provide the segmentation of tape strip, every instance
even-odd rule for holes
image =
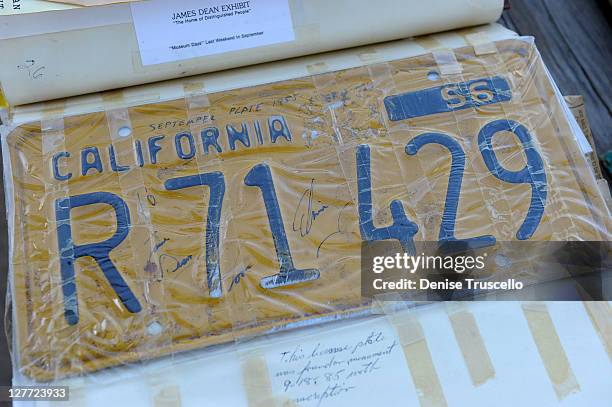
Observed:
[[[261,352],[256,350],[242,360],[242,368],[243,384],[249,407],[268,407],[275,404],[267,364],[264,356]]]
[[[134,269],[142,272],[141,280],[144,284],[143,291],[145,295],[145,300],[149,301],[149,283],[157,276],[149,274],[147,270],[161,270],[157,251],[155,249],[155,229],[151,221],[150,200],[141,168],[144,164],[144,160],[140,158],[143,162],[139,163],[139,159],[136,150],[136,141],[133,135],[133,128],[128,109],[112,109],[123,100],[120,92],[116,93],[108,93],[103,95],[106,111],[106,118],[112,146],[112,157],[117,167],[127,167],[117,171],[118,183],[124,198],[133,201],[132,207],[137,209],[132,217],[132,228],[134,232],[129,236],[130,242],[137,228],[146,232],[149,247],[148,248],[150,254],[147,264],[138,262],[144,258],[136,250],[134,245],[130,245],[134,256]],[[149,323],[154,323],[155,319]]]
[[[319,24],[308,24],[310,25],[296,26],[295,29],[295,36],[301,44],[306,44],[310,46],[314,43],[318,43],[321,37],[320,28]]]
[[[56,230],[57,228],[54,204],[58,199],[65,198],[70,196],[67,183],[63,182],[54,182],[51,165],[44,165],[42,175],[44,180],[46,209],[45,215],[49,220],[49,226],[45,230],[45,239],[49,252],[47,269],[51,271],[59,267],[59,260],[53,254],[53,250],[58,247]],[[43,163],[51,163],[55,155],[66,150],[64,135],[64,123],[63,119],[43,119],[41,122]],[[62,299],[54,298],[56,293],[61,293],[62,282],[49,275],[49,297],[46,301],[51,312],[50,316],[55,314],[54,304],[62,303]],[[67,166],[66,161],[58,159],[57,164],[58,171],[63,174],[67,173]],[[58,373],[57,358],[49,358],[50,370]],[[53,341],[49,341],[46,345],[50,354],[57,354],[58,349],[54,346]],[[32,264],[28,261],[28,272],[32,272]],[[39,284],[41,291],[45,284]],[[46,339],[42,336],[41,341]],[[41,316],[43,320],[45,316]]]
[[[427,51],[431,51],[439,49],[443,49],[447,48],[432,35],[427,36],[414,38],[414,42],[425,50]]]
[[[446,75],[461,74],[463,71],[461,64],[457,60],[454,51],[450,50],[434,50],[432,54],[437,64],[441,75]]]
[[[179,385],[169,384],[165,382],[166,378],[160,375],[154,378],[150,378],[147,380],[152,391],[151,394],[152,407],[181,407],[182,403]]]
[[[296,41],[312,44],[313,42],[317,42],[320,38],[320,25],[318,22],[318,16],[308,11],[308,1],[304,2],[303,0],[290,0],[290,7],[293,19],[294,31],[295,31]]]
[[[305,9],[303,0],[290,0],[290,7],[292,14],[293,18],[293,22],[295,27],[309,25],[310,22],[306,13],[306,9]]]
[[[505,51],[478,58],[477,62],[489,76],[500,75],[510,82],[513,100],[518,103],[502,103],[497,106],[505,119],[510,120],[520,117],[522,122],[529,129],[540,128],[542,124],[532,125],[533,114],[527,112],[523,100],[524,96],[516,81],[518,77],[510,68]],[[538,229],[541,236],[553,236],[550,240],[569,240],[565,232],[575,237],[582,234],[574,224],[573,217],[564,209],[558,208],[558,199],[550,196],[547,205],[551,213],[566,213],[555,221],[555,230],[551,227],[552,222],[546,221],[546,213]],[[513,212],[514,205],[506,190],[495,185],[485,178],[481,181],[487,186],[482,190],[487,192],[487,198],[499,208],[503,208],[499,214],[499,231],[506,231],[510,228],[514,229],[519,227],[515,223]],[[537,266],[526,258],[520,260],[520,264],[514,266],[520,268],[528,275],[533,275]],[[532,59],[531,53],[527,60],[528,66],[524,68],[529,72],[533,72]],[[542,147],[539,143],[537,138],[533,138],[533,143],[538,150],[543,152]],[[529,295],[530,291],[524,291],[523,294]],[[497,92],[505,92],[501,89],[496,89]],[[554,142],[555,136],[548,142]],[[551,186],[551,191],[558,187]],[[551,167],[546,171],[554,171]],[[563,236],[558,231],[563,231]],[[560,227],[560,223],[566,224]],[[555,182],[550,179],[551,184]],[[515,49],[513,52],[520,52]],[[534,290],[533,286],[529,290]]]
[[[468,34],[464,36],[465,40],[474,48],[475,55],[480,56],[478,55],[494,54],[498,52],[497,48],[494,42],[490,40],[486,34],[482,32],[477,32],[472,34]]]
[[[197,134],[203,137],[207,134],[211,134],[209,129],[202,129],[208,126],[212,126],[211,122],[208,125],[197,119],[204,117],[213,117],[211,110],[211,104],[206,91],[205,83],[202,81],[184,82],[185,102],[187,109],[187,122],[193,138]],[[206,251],[206,259],[214,259],[214,263],[201,262],[201,256],[197,256],[194,260],[195,265],[194,280],[203,283],[201,289],[208,293],[211,298],[221,298],[223,291],[220,269],[220,255],[211,255]],[[221,160],[211,159],[204,161],[197,152],[193,158],[199,174],[204,174],[216,172],[220,174],[231,174],[221,170]],[[212,205],[210,198],[211,185],[202,185],[198,187],[201,191],[202,199],[202,206],[210,211]],[[224,216],[232,216],[227,214],[227,207],[225,212],[217,207],[220,223],[215,227],[218,231],[227,229],[221,223]],[[204,236],[200,234],[200,246],[207,251],[214,245],[207,242]],[[217,151],[206,144],[204,150],[205,155],[214,157]],[[221,246],[217,244],[217,250],[221,250]],[[218,236],[219,242],[222,237]],[[209,211],[207,217],[211,215]]]
[[[415,222],[424,226],[419,233],[421,234],[422,238],[432,240],[437,239],[437,236],[433,236],[434,225],[432,223],[434,219],[441,219],[442,215],[441,200],[436,195],[433,182],[426,177],[423,177],[418,186],[419,193],[415,194],[409,193],[404,195],[404,199],[410,207],[414,209]],[[388,63],[367,66],[370,77],[375,89],[385,89],[385,96],[397,95],[405,91],[395,83],[392,65]],[[412,131],[413,124],[411,119],[401,121],[391,122],[388,111],[383,113],[382,117],[384,121],[384,127],[390,135],[392,133],[408,132]],[[397,168],[405,167],[408,172],[417,170],[424,174],[427,174],[427,168],[435,164],[430,161],[426,161],[421,155],[417,155],[416,157],[409,161],[409,167],[406,167],[406,162],[400,163],[400,158],[396,157],[396,164]],[[403,184],[407,185],[413,181],[403,178]],[[434,172],[440,169],[432,169]],[[404,194],[398,190],[398,193]],[[400,170],[400,177],[402,173]]]
[[[342,103],[339,103],[335,100],[329,100],[326,96],[333,92],[337,84],[334,74],[316,74],[310,78],[316,90],[316,94],[323,103],[323,110],[326,114],[323,116],[330,119],[328,124],[332,129],[334,133],[336,143],[340,145],[344,144],[342,132],[339,127],[336,109],[340,107]],[[310,73],[311,70],[310,65],[307,68]],[[320,64],[324,65],[326,64],[322,63]]]
[[[306,69],[309,75],[316,75],[324,73],[331,71],[330,70],[329,66],[324,62],[317,62],[319,63],[310,64],[306,66]]]
[[[66,106],[65,100],[55,100],[57,101],[45,102],[42,107],[42,121],[48,121],[57,118],[62,118],[63,119]]]
[[[101,94],[104,102],[104,106],[106,110],[120,109],[154,103],[161,101],[162,97],[160,93],[159,89],[145,85],[141,85],[126,89],[123,91],[108,91]]]
[[[439,378],[433,362],[423,330],[418,318],[417,312],[413,309],[406,311],[396,311],[404,303],[398,302],[381,302],[379,305],[381,311],[385,313],[389,322],[393,325],[396,331],[417,392],[419,403],[421,407],[445,407],[447,404]]]
[[[120,91],[104,92],[103,97],[108,128],[114,154],[114,158],[118,166],[127,166],[127,171],[117,171],[119,187],[124,198],[133,201],[131,206],[138,209],[132,217],[133,221],[132,226],[133,231],[130,235],[140,232],[144,233],[148,239],[148,250],[151,255],[146,264],[136,251],[135,246],[130,243],[133,255],[133,265],[135,273],[139,272],[143,275],[136,277],[142,282],[145,301],[150,302],[150,285],[155,281],[156,275],[149,275],[148,270],[161,270],[156,249],[155,230],[151,221],[150,203],[147,198],[148,194],[140,164],[138,162],[132,125],[128,109],[119,108],[124,102],[123,93]],[[146,374],[146,381],[150,388],[151,402],[152,407],[181,407],[180,387],[176,384],[178,380],[174,378],[174,367],[169,369],[163,372],[154,372]],[[143,336],[151,335],[152,346],[159,346],[159,338],[156,330],[163,329],[158,320],[158,316],[154,312],[146,314],[143,324]]]
[[[105,107],[107,110],[111,110],[114,108],[113,104],[118,103],[118,104],[123,102],[124,98],[123,91],[119,90],[114,90],[110,91],[107,91],[102,93],[102,97],[104,101]]]
[[[203,108],[210,106],[210,102],[206,90],[204,81],[188,81],[183,84],[183,87],[188,110]]]
[[[125,100],[123,92],[120,90],[115,90],[113,91],[109,91],[101,93],[101,96],[103,100],[103,106],[105,111],[111,111],[119,109],[124,107]]]
[[[555,114],[547,115],[544,120],[536,120],[533,116],[530,107],[534,101],[546,105],[551,105],[561,104],[562,109],[566,110],[568,119],[573,118],[561,96],[557,87],[544,64],[535,44],[531,40],[528,44],[523,43],[512,49],[513,54],[520,56],[526,66],[520,70],[529,73],[527,82],[532,82],[537,95],[535,99],[530,93],[529,99],[520,104],[520,114],[527,128],[542,131],[549,131],[557,135],[565,131],[565,120],[560,120]],[[575,237],[583,235],[584,227],[578,224],[574,209],[570,209],[571,199],[563,199],[565,195],[552,193],[548,195],[547,208],[542,221],[541,227],[546,225],[549,230],[538,228],[538,233],[542,236],[553,235],[548,239],[557,241],[575,240]],[[565,167],[569,169],[574,177],[586,205],[590,210],[590,215],[593,224],[600,225],[604,223],[600,218],[600,214],[592,209],[594,206],[591,200],[591,193],[587,192],[581,173],[577,168],[583,166],[586,162],[582,156],[577,163],[575,157],[567,143],[566,138],[557,136],[548,138],[545,142],[538,137],[533,138],[534,147],[538,149],[543,156],[556,147],[563,152],[567,161]],[[520,88],[529,87],[520,85],[526,78],[521,79],[513,70],[506,75],[516,84],[517,95],[522,99],[528,97],[518,92],[527,92]],[[551,177],[548,187],[549,191],[559,190],[560,184],[556,177]],[[544,170],[550,172],[556,169],[546,161]],[[510,72],[510,66],[506,63],[505,68]],[[495,55],[501,60],[503,54]],[[502,104],[510,108],[513,104]],[[540,71],[546,79],[540,77]]]
[[[529,328],[554,389],[558,399],[563,400],[567,395],[580,391],[580,387],[575,377],[557,333],[545,303],[526,303],[522,305],[523,312],[527,320]]]
[[[457,304],[447,303],[447,313],[454,333],[474,386],[479,386],[495,376],[495,371],[474,316],[463,304]]]
[[[179,384],[179,379],[176,378],[175,368],[171,361],[170,367],[163,369],[154,366],[144,367],[142,374],[148,386],[148,393],[150,396],[150,407],[182,407],[182,398]]]
[[[612,360],[612,308],[609,302],[603,301],[584,301],[583,304],[596,331],[601,340],[604,347],[610,359]]]
[[[198,119],[204,117],[212,118],[214,114],[214,109],[206,92],[206,87],[203,81],[185,82],[183,86],[185,94],[184,98],[187,112],[187,121],[190,132],[194,137],[211,136],[209,126],[214,126],[212,119],[208,123]],[[222,296],[223,290],[220,259],[224,256],[220,254],[209,256],[206,252],[206,257],[211,259],[215,264],[202,261],[203,256],[199,256],[194,259],[195,267],[194,281],[201,282],[203,292],[207,292],[210,298],[218,299]],[[256,310],[251,309],[249,302],[245,301],[225,307],[223,313],[227,312],[232,325],[232,333],[239,331],[233,338],[236,343],[247,342],[257,335],[257,330],[248,330],[249,334],[244,334],[244,327],[258,327]],[[225,177],[234,175],[232,171],[223,171],[223,160],[217,157],[218,151],[211,145],[206,145],[203,152],[209,157],[205,160],[197,153],[193,157],[199,174],[214,173],[223,174],[224,182],[231,182],[231,178],[226,180]],[[229,220],[233,218],[230,207],[220,210],[218,230],[223,234],[216,238],[223,239],[224,233],[231,234],[230,230],[232,226]],[[211,185],[203,185],[198,188],[201,192],[203,207],[210,209],[210,195]],[[206,242],[204,234],[200,234],[200,247],[210,250],[211,245]],[[233,266],[242,270],[246,270],[248,266],[234,262]],[[214,324],[215,314],[208,314],[209,324]]]
[[[299,405],[287,395],[274,395],[270,378],[268,366],[264,355],[262,349],[250,349],[248,353],[238,352],[238,356],[241,361],[241,365],[243,380],[243,386],[247,399],[248,407],[299,407]]]
[[[358,58],[363,62],[367,64],[375,63],[380,62],[385,59],[376,51],[378,50],[375,49],[370,49],[358,54]]]

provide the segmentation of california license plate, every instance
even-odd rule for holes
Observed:
[[[11,258],[18,357],[22,372],[37,379],[48,379],[220,343],[318,318],[345,316],[368,306],[360,291],[360,250],[362,241],[396,240],[409,252],[416,241],[464,241],[472,247],[494,247],[499,240],[606,240],[610,220],[534,47],[525,41],[515,40],[497,43],[498,53],[475,57],[471,47],[455,51],[463,72],[442,77],[431,55],[207,95],[199,105],[190,98],[129,108],[118,122],[121,112],[102,112],[20,125],[7,138],[12,174],[13,249]]]

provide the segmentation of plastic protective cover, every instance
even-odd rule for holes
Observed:
[[[362,241],[396,239],[409,249],[412,241],[475,239],[484,245],[513,240],[610,240],[610,217],[589,167],[578,147],[565,110],[531,39],[514,39],[488,44],[486,50],[468,47],[291,80],[211,94],[188,85],[185,99],[57,119],[51,111],[43,121],[21,125],[3,136],[12,246],[10,258],[14,330],[14,363],[20,374],[44,381],[236,340],[297,325],[367,312],[370,304],[360,294],[360,250]]]

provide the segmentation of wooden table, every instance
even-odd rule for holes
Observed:
[[[504,25],[522,35],[535,36],[536,44],[563,95],[584,95],[588,115],[600,158],[612,148],[612,95],[610,88],[612,73],[612,31],[609,20],[604,16],[612,14],[612,9],[608,0],[511,0],[509,10],[505,11],[501,21]]]
[[[533,35],[536,39],[536,43],[563,94],[579,94],[585,97],[586,106],[600,158],[607,151],[612,150],[612,131],[610,127],[612,112],[612,96],[610,92],[610,80],[612,69],[609,64],[612,59],[612,31],[609,20],[604,15],[612,15],[609,0],[512,0],[511,8],[505,12],[500,22],[522,35]],[[0,316],[4,316],[8,254],[8,237],[4,201],[0,199]],[[0,386],[10,384],[11,378],[10,360],[4,334],[0,332]],[[4,188],[0,181],[0,191]]]

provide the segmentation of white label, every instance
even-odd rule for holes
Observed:
[[[249,0],[245,1],[227,0],[184,0],[180,1],[150,0],[151,1],[130,2],[143,65],[150,65],[186,59],[291,41],[295,38],[288,0]]]
[[[404,400],[406,405],[417,405],[418,401],[411,391],[412,387],[409,371],[397,336],[393,328],[383,320],[357,327],[336,331],[331,334],[306,337],[300,341],[295,340],[283,345],[276,345],[265,353],[272,386],[272,393],[283,398],[289,398],[302,407],[383,406],[398,405],[398,400]]]

